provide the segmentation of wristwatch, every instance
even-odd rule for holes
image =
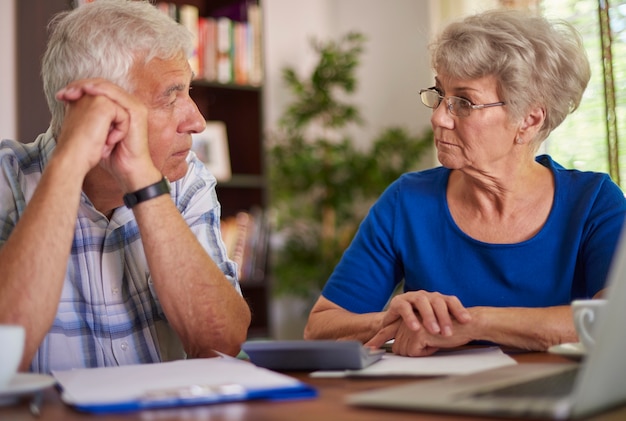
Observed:
[[[154,198],[164,194],[169,194],[170,190],[170,183],[167,177],[163,176],[161,180],[155,183],[144,188],[138,190],[134,192],[128,193],[123,196],[123,200],[126,207],[131,208],[140,203]]]

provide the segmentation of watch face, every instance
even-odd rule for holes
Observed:
[[[132,208],[136,203],[136,199],[134,195],[132,194],[125,194],[123,197],[123,201],[126,207],[128,208]]]
[[[128,193],[123,196],[123,200],[126,207],[131,208],[137,204],[137,198],[135,194],[133,193]]]

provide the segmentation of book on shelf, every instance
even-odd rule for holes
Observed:
[[[217,55],[216,59],[217,63],[217,81],[221,83],[229,83],[233,81],[233,67],[235,51],[234,50],[233,27],[233,21],[226,17],[219,17],[217,20],[217,32],[216,37],[217,49]]]
[[[217,80],[217,61],[216,20],[211,17],[200,17],[198,22],[199,44],[198,48],[199,56],[199,65],[200,69],[198,75],[199,78],[209,81],[213,81]]]
[[[260,6],[255,3],[249,3],[247,10],[247,15],[249,31],[248,32],[249,42],[248,46],[249,64],[249,84],[257,86],[261,84],[263,79],[262,44],[262,15]]]
[[[192,72],[197,76],[200,75],[199,50],[200,45],[199,40],[199,9],[195,6],[187,4],[178,6],[178,22],[189,30],[192,36],[193,47],[193,51],[189,61]]]
[[[163,1],[158,1],[155,5],[159,10],[167,15],[172,19],[178,21],[178,6],[174,3],[167,2]]]
[[[249,67],[248,64],[248,37],[249,27],[247,23],[241,22],[233,22],[233,39],[235,48],[233,50],[234,54],[233,61],[233,70],[232,74],[235,83],[243,85],[248,84]]]
[[[268,237],[268,227],[262,208],[256,207],[248,211],[240,211],[235,215],[224,218],[221,222],[221,230],[222,236],[229,258],[237,264],[239,281],[246,281],[259,280],[264,279]]]
[[[189,29],[194,41],[194,53],[190,59],[190,64],[197,79],[226,84],[233,84],[260,86],[263,79],[262,40],[262,15],[261,8],[257,2],[249,0],[242,0],[230,4],[226,7],[216,10],[209,16],[199,16],[199,10],[197,6],[163,1],[156,2],[156,6],[163,12]]]

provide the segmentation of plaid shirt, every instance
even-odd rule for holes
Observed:
[[[82,194],[71,252],[58,309],[51,328],[34,357],[31,366],[31,371],[46,373],[55,370],[85,367],[110,366],[164,361],[186,357],[180,340],[168,324],[153,286],[137,224],[131,210],[123,206],[115,210],[110,220],[96,210],[88,198]],[[28,144],[5,140],[0,143],[0,248],[6,242],[35,190],[56,143],[49,131]],[[171,196],[192,231],[235,288],[241,293],[236,276],[236,265],[228,258],[220,233],[220,206],[215,193],[215,179],[194,155],[190,153],[188,171],[184,178],[172,183]]]

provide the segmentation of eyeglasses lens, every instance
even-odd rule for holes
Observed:
[[[438,107],[441,102],[442,98],[436,91],[432,90],[423,90],[420,94],[423,104],[430,108],[434,109]]]
[[[462,98],[452,96],[445,98],[447,108],[453,115],[460,116],[468,116],[472,108],[472,107],[470,102]],[[420,92],[420,97],[423,104],[432,109],[437,109],[444,98],[436,91],[432,89],[426,89],[421,91]]]
[[[449,97],[450,106],[450,110],[454,115],[461,116],[468,116],[472,108],[471,103],[464,99],[455,97]]]

